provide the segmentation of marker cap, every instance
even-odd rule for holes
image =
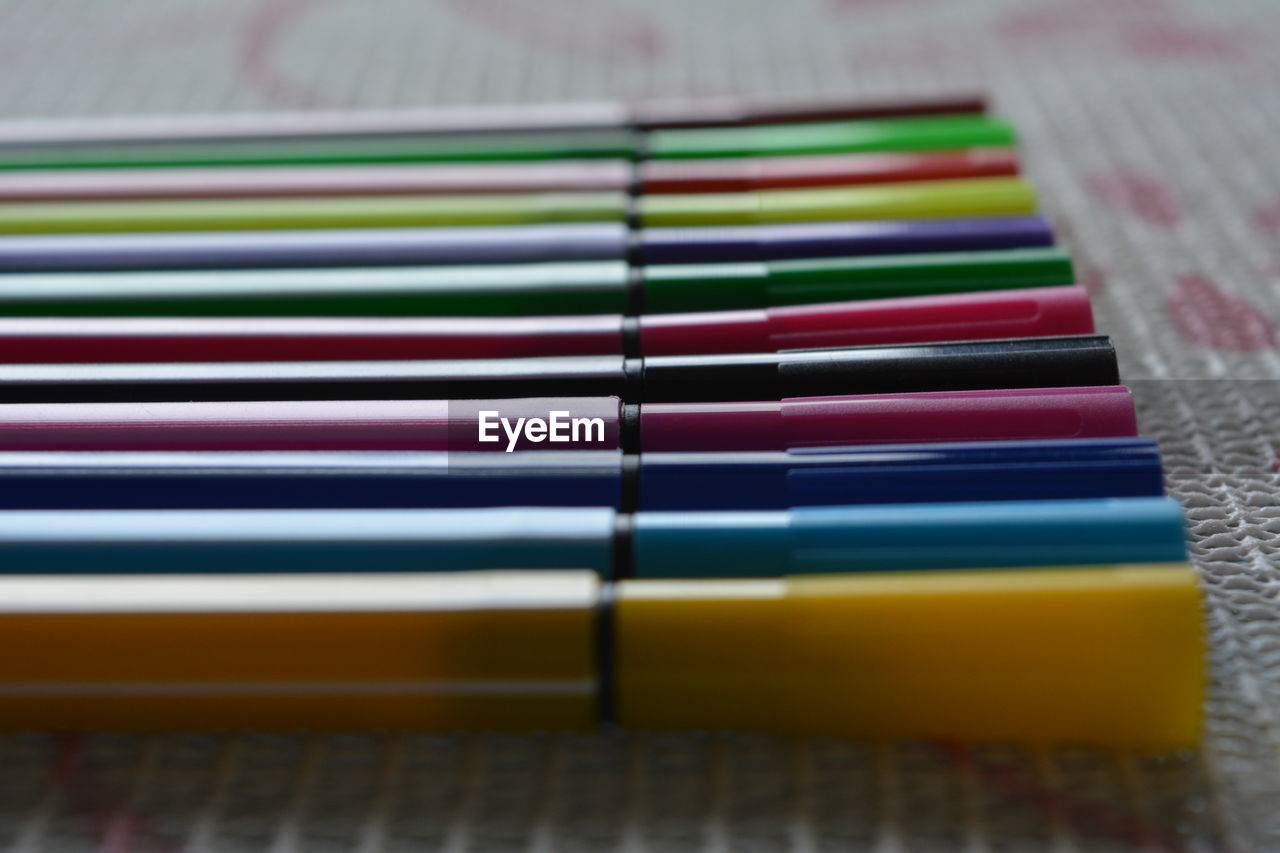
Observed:
[[[1017,155],[1010,149],[987,148],[936,152],[902,152],[754,158],[728,158],[720,160],[660,160],[644,161],[638,165],[641,185],[644,192],[652,194],[703,192],[740,192],[764,189],[784,189],[838,185],[851,185],[1017,175],[1018,171]],[[0,180],[0,197],[4,197],[4,183]]]
[[[920,151],[978,147],[1009,147],[1015,142],[1013,128],[1006,122],[979,113],[934,116],[875,119],[702,129],[661,130],[650,134],[647,154],[655,159],[715,158],[890,151]]]
[[[635,577],[772,577],[781,574],[826,574],[851,572],[1053,565],[1061,562],[1090,563],[1183,560],[1186,554],[1181,508],[1176,501],[1161,496],[1105,499],[801,507],[784,512],[650,512],[634,517]]]
[[[647,355],[701,353],[765,352],[806,348],[1085,334],[1095,331],[1088,293],[1082,287],[1043,288],[806,305],[751,311],[718,311],[644,316],[640,320],[641,349]]]
[[[1121,438],[888,445],[851,448],[811,448],[780,452],[644,453],[638,472],[639,507],[646,510],[767,509],[803,506],[1027,500],[1157,496],[1163,494],[1163,473],[1159,452],[1149,439]],[[20,491],[29,496],[34,489],[24,487]]]
[[[640,231],[639,254],[645,264],[728,263],[873,255],[971,251],[1052,246],[1054,241],[1050,225],[1042,216],[990,217],[958,219],[909,219],[903,220],[789,223],[765,225],[651,228]]]
[[[651,266],[644,270],[644,307],[647,312],[660,313],[768,307],[794,304],[927,295],[984,290],[1066,285],[1074,282],[1074,270],[1069,253],[1057,248],[1026,248],[983,251],[947,252],[725,264],[683,264]]]
[[[1136,413],[1131,392],[1125,386],[1107,386],[981,390],[795,398],[772,402],[657,403],[644,405],[639,414],[642,447],[648,452],[778,450],[801,447],[914,442],[1070,438],[1137,435]],[[6,410],[20,407],[0,407],[1,419]],[[0,420],[0,436],[4,436],[4,420]]]
[[[621,724],[644,729],[754,729],[878,739],[941,739],[1087,743],[1119,747],[1161,749],[1193,746],[1198,740],[1206,682],[1201,607],[1193,570],[1184,563],[1149,565],[1109,565],[1028,571],[912,573],[711,583],[695,581],[638,581],[619,586],[616,610],[616,703]]]
[[[927,343],[839,349],[792,350],[774,354],[656,356],[644,359],[643,392],[645,402],[704,401],[711,393],[719,400],[757,400],[844,393],[887,393],[911,391],[989,389],[994,383],[1007,388],[1119,384],[1114,347],[1105,335],[982,341]]]
[[[739,193],[707,193],[680,195],[648,195],[639,200],[640,220],[645,227],[763,224],[836,220],[957,218],[971,216],[1017,216],[1036,212],[1035,192],[1029,183],[1018,177],[995,177],[940,181],[924,181],[869,186],[788,190],[767,190]]]

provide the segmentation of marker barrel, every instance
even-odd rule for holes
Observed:
[[[1135,439],[1074,439],[1056,442],[987,442],[838,449],[823,452],[622,454],[616,451],[557,450],[561,445],[521,453],[306,451],[274,452],[0,452],[0,509],[169,509],[486,507],[499,505],[558,506],[608,506],[642,510],[777,509],[800,506],[1158,496],[1164,491],[1160,458],[1152,441]],[[503,448],[509,439],[495,428]]]
[[[1153,562],[1186,559],[1181,506],[1163,497],[799,507],[783,510],[618,513],[610,508],[576,508],[144,510],[0,510],[0,564],[6,574],[171,573],[177,565],[188,573],[389,572],[462,571],[511,567],[540,571],[569,565],[591,569],[606,577],[776,577],[781,575],[1053,565],[1062,563]],[[622,519],[629,535],[619,540]]]
[[[1094,331],[1088,296],[1082,287],[1063,287],[799,306],[758,311],[726,311],[625,318],[618,315],[488,318],[22,318],[0,319],[0,361],[6,364],[98,362],[192,362],[502,358],[598,354],[619,355],[632,348],[642,355],[705,353],[772,352],[794,348],[1086,334]]]
[[[0,578],[0,641],[27,651],[0,659],[0,727],[112,730],[253,729],[561,730],[590,728],[603,715],[639,729],[733,729],[859,737],[1088,743],[1144,750],[1191,746],[1197,741],[1205,679],[1200,602],[1192,569],[1184,563],[934,574],[905,573],[766,581],[620,582],[604,589],[590,573],[577,572],[383,576]],[[602,602],[610,601],[610,620],[600,619]]]
[[[202,168],[125,168],[90,170],[0,170],[0,202],[40,202],[319,197],[405,195],[550,193],[607,191],[626,192],[632,183],[632,164],[623,160],[582,160],[517,163],[446,164],[373,164],[354,166],[280,166]],[[967,162],[973,174],[1008,174],[995,171],[1007,165],[1008,155],[999,151],[950,154],[920,161],[918,170],[953,168],[956,176],[962,175]],[[886,178],[907,173],[908,163],[895,164],[887,159],[883,164],[867,163],[860,167],[870,175]],[[821,175],[822,164],[794,164],[793,170],[806,177]],[[856,162],[839,173],[834,162],[827,171],[833,174],[857,174]]]
[[[0,407],[0,450],[92,451],[165,450],[505,451],[506,444],[478,442],[479,411],[492,411],[514,423],[525,417],[549,418],[554,410],[605,423],[604,444],[587,441],[562,445],[567,449],[624,449],[630,452],[735,451],[778,451],[804,447],[942,441],[1123,437],[1137,435],[1136,415],[1130,390],[1121,386],[935,392],[781,400],[772,402],[653,404],[623,406],[613,397],[441,401],[431,400],[192,402],[154,403],[142,408],[132,403],[11,404]],[[516,451],[535,451],[543,446],[520,437]]]
[[[546,396],[619,396],[630,402],[688,402],[772,399],[806,396],[988,388],[995,382],[1004,387],[1044,388],[1118,384],[1116,357],[1111,340],[1102,336],[952,342],[742,354],[663,356],[628,358],[598,355],[500,359],[182,363],[0,364],[0,403],[210,400],[467,399]]]
[[[216,231],[517,225],[586,222],[623,222],[630,202],[624,192],[559,192],[520,194],[388,196],[344,196],[301,198],[13,202],[0,204],[0,234],[83,234],[119,232]]]
[[[27,272],[105,270],[222,269],[297,267],[439,265],[621,260],[627,255],[627,228],[619,223],[572,223],[564,224],[451,228],[313,229],[294,231],[248,231],[0,236],[0,272]]]

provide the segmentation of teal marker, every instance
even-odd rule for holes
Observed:
[[[0,511],[0,565],[5,573],[169,573],[179,566],[183,572],[421,572],[511,568],[532,570],[585,568],[609,577],[774,577],[782,575],[1184,560],[1185,548],[1180,505],[1169,498],[1134,498],[810,507],[768,511],[622,512],[604,508],[525,508],[401,510],[134,510]]]

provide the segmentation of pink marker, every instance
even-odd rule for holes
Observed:
[[[1093,333],[1094,325],[1086,290],[1071,286],[867,300],[750,310],[648,315],[636,318],[613,315],[489,318],[453,317],[431,318],[124,317],[0,318],[0,363],[15,364],[471,359],[593,355],[645,356],[769,352],[793,349],[1061,336]]]
[[[468,451],[618,449],[628,452],[700,451],[761,451],[911,442],[1122,437],[1138,434],[1132,394],[1123,386],[1090,387],[934,392],[784,399],[772,402],[734,402],[622,404],[617,397],[503,399],[499,400],[382,400],[8,404],[0,407],[0,450],[91,451],[118,450],[464,450]],[[600,428],[577,430],[578,441],[529,440],[530,431],[516,426],[533,420],[568,422],[565,433],[573,437],[573,420]],[[482,432],[499,440],[482,440]]]

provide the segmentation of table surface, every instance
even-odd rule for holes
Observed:
[[[932,744],[870,745],[707,735],[495,738],[21,736],[0,741],[0,850],[333,850],[918,851],[1280,850],[1280,624],[1276,605],[1280,519],[1276,466],[1280,434],[1280,362],[1275,341],[1280,309],[1280,99],[1280,6],[1263,0],[1199,3],[1168,0],[791,0],[649,0],[391,0],[363,3],[328,0],[112,0],[0,0],[0,117],[358,108],[739,94],[854,97],[982,90],[1018,125],[1028,169],[1095,299],[1100,328],[1116,337],[1146,432],[1159,439],[1167,458],[1170,490],[1186,504],[1195,560],[1203,572],[1214,672],[1207,737],[1199,755],[1150,756]]]

